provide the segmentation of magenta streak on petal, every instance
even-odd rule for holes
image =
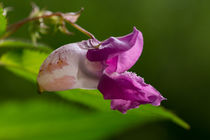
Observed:
[[[160,105],[160,102],[165,99],[155,88],[150,85],[145,83],[143,79],[135,74],[130,72],[127,72],[119,74],[115,73],[111,75],[104,74],[101,78],[98,87],[99,91],[104,95],[104,99],[111,99],[112,101],[111,107],[112,109],[116,109],[124,113],[129,109],[138,107],[139,105],[144,104]]]
[[[107,66],[106,70],[104,70],[108,73],[116,72],[121,73],[131,68],[136,62],[140,56],[142,52],[143,48],[143,37],[141,32],[139,31],[134,27],[134,29],[132,33],[122,37],[111,37],[108,39],[102,42],[98,49],[92,49],[88,50],[87,54],[87,58],[91,61],[104,61]]]

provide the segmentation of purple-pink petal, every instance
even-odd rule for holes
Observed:
[[[111,37],[104,41],[100,43],[99,47],[95,49],[92,49],[88,50],[87,54],[87,58],[91,61],[103,61],[107,66],[105,70],[108,73],[116,72],[121,73],[131,68],[136,62],[140,56],[142,52],[143,48],[143,37],[141,32],[139,31],[134,27],[134,28],[133,32],[125,36],[121,37]]]
[[[160,105],[161,101],[165,99],[155,88],[150,85],[145,83],[143,78],[140,77],[133,73],[129,72],[123,72],[125,73],[117,74],[119,73],[114,73],[110,75],[108,74],[104,74],[101,78],[99,82],[98,88],[101,93],[103,94],[104,98],[104,99],[108,99],[112,100],[111,107],[112,109],[116,109],[124,113],[129,109],[138,107],[139,105],[144,104]]]
[[[114,110],[118,110],[123,113],[125,114],[126,113],[128,109],[137,108],[139,107],[140,103],[136,101],[125,100],[119,99],[113,99],[111,102],[111,109]]]

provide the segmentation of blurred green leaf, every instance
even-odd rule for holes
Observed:
[[[7,40],[8,41],[4,41],[0,42],[0,65],[6,66],[6,68],[7,68],[13,72],[30,80],[36,81],[36,76],[39,70],[39,68],[42,63],[47,56],[51,51],[48,47],[41,45],[34,46],[30,44],[31,43],[17,41]]]
[[[5,103],[0,106],[1,113],[5,115],[0,115],[0,139],[19,140],[19,139],[24,140],[37,140],[52,139],[50,140],[59,139],[77,139],[96,140],[104,138],[113,134],[119,133],[120,131],[128,129],[134,126],[141,125],[151,122],[159,121],[166,119],[151,113],[148,110],[150,109],[142,110],[139,114],[131,113],[124,115],[118,112],[88,112],[72,106],[65,106],[65,104],[35,100],[32,100],[27,102],[11,102]],[[144,106],[143,109],[147,108],[147,106]]]
[[[4,12],[2,7],[1,6],[0,4],[0,36],[2,36],[6,30],[7,25],[7,21],[5,15],[3,15]]]
[[[36,46],[30,43],[31,42],[27,42],[12,40],[4,40],[6,41],[1,41],[0,44],[0,55],[2,51],[9,51],[24,50],[24,49],[29,50],[33,50],[43,52],[47,54],[48,54],[52,51],[48,46],[40,44],[37,44]]]
[[[88,111],[83,109],[75,108],[71,106],[65,106],[55,102],[53,103],[34,101],[27,102],[7,103],[0,107],[1,113],[5,115],[0,115],[0,138],[9,139],[59,139],[60,137],[68,139],[100,139],[137,125],[140,126],[146,123],[164,120],[170,120],[184,128],[188,129],[190,126],[174,114],[167,110],[161,107],[157,107],[150,105],[143,105],[137,109],[129,110],[126,115],[110,109],[110,101],[104,100],[98,90],[86,90],[76,89],[62,92],[57,92],[57,95],[70,102],[73,101],[92,109],[94,111]],[[3,48],[10,48],[6,51],[4,50],[0,58],[0,65],[4,66],[13,72],[34,82],[35,83],[40,66],[49,53],[51,51],[45,51],[46,47],[34,47],[26,43],[22,43],[13,41],[4,42],[0,43],[0,53]],[[20,47],[15,46],[16,42]]]
[[[113,112],[111,113],[117,112],[110,109],[110,101],[108,100],[104,100],[102,94],[97,90],[89,90],[79,89],[75,89],[73,90],[57,92],[60,96],[66,99],[72,100],[89,106],[99,111],[106,112]],[[181,119],[171,112],[167,110],[162,107],[158,107],[150,105],[141,105],[138,109],[128,110],[127,114],[134,114],[140,117],[145,115],[151,117],[157,118],[165,120],[170,120],[177,124],[186,129],[189,129],[190,127],[186,122]]]

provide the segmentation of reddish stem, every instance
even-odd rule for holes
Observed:
[[[57,16],[62,18],[62,19],[70,24],[75,28],[84,34],[91,38],[94,38],[94,36],[89,32],[80,26],[72,22],[71,21],[64,18],[62,13],[56,12],[58,13],[53,13],[48,15],[44,15],[30,18],[27,18],[20,21],[9,26],[8,25],[7,31],[3,37],[1,37],[1,39],[5,39],[6,38],[15,32],[21,27],[25,24],[32,21],[39,20],[41,18],[48,18],[53,16]]]

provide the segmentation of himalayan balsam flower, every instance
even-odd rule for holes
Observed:
[[[121,37],[111,37],[104,41],[100,42],[95,39],[91,39],[76,43],[67,44],[59,48],[52,52],[42,65],[37,79],[39,86],[42,91],[58,91],[72,89],[76,88],[87,89],[97,89],[103,94],[104,98],[111,100],[111,109],[118,110],[123,113],[130,109],[135,108],[142,104],[151,104],[156,106],[160,105],[161,101],[165,99],[155,88],[150,85],[145,83],[143,78],[139,77],[134,73],[128,71],[136,62],[139,58],[142,52],[143,48],[143,37],[141,32],[134,28],[133,32],[125,36]]]

